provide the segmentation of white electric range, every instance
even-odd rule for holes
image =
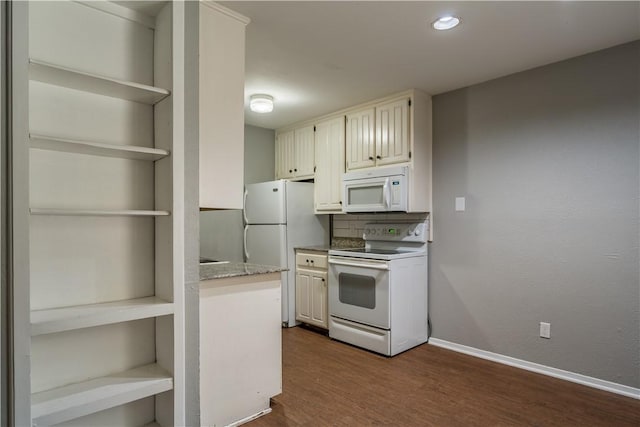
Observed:
[[[428,311],[428,254],[427,247],[428,222],[406,223],[372,223],[365,226],[364,233],[365,249],[329,250],[329,336],[335,339],[386,355],[392,356],[427,341],[428,337],[427,315]]]

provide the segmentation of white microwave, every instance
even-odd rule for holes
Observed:
[[[406,212],[408,208],[408,166],[392,167],[371,169],[359,171],[343,173],[343,212],[386,212],[393,211]]]

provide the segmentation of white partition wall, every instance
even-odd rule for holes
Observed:
[[[155,423],[163,426],[184,425],[183,256],[174,247],[183,243],[182,204],[183,178],[182,78],[184,42],[174,42],[184,33],[183,4],[154,2],[150,8],[134,10],[115,3],[55,1],[12,4],[12,102],[13,230],[12,255],[14,322],[14,421],[16,425],[102,425],[139,426]]]
[[[7,104],[6,81],[7,77],[6,68],[6,2],[1,2],[0,7],[0,425],[8,425],[8,387],[8,350],[7,346],[8,332],[7,322],[8,318],[7,291],[7,248],[6,243],[7,235],[6,231],[7,199],[7,168]]]

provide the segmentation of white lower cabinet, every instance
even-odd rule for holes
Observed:
[[[328,329],[328,310],[327,306],[328,296],[327,270],[326,266],[327,254],[316,252],[306,252],[298,251],[296,257],[297,261],[296,272],[296,320],[308,324]]]

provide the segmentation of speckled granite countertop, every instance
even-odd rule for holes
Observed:
[[[364,240],[355,238],[334,238],[331,244],[321,245],[307,246],[303,246],[297,247],[294,249],[299,250],[320,251],[327,252],[330,250],[338,249],[357,248],[364,247]]]
[[[327,251],[334,248],[328,245],[317,245],[315,246],[305,246],[295,247],[295,250],[298,251],[304,250],[305,251],[312,251],[329,252]]]
[[[230,262],[228,263],[200,264],[200,281],[225,278],[262,274],[274,273],[288,270],[287,268],[254,264],[244,263]]]

